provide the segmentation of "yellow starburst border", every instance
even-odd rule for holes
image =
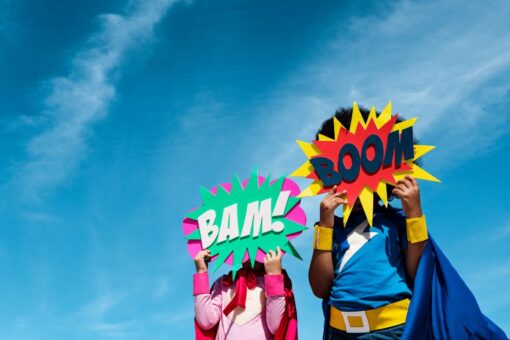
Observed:
[[[378,116],[373,105],[365,122],[356,102],[353,103],[352,117],[349,132],[355,134],[358,127],[360,126],[366,129],[370,121],[374,121],[378,130],[392,118],[392,102],[390,101]],[[415,177],[413,178],[436,182],[441,181],[413,162],[435,149],[435,146],[425,145],[414,145],[414,158],[404,161],[412,170],[397,171],[393,172],[393,177],[396,182],[402,179],[407,175]],[[290,175],[296,177],[307,177],[315,171],[309,160],[322,152],[312,143],[297,140],[296,141],[308,159]],[[373,206],[374,192],[370,187],[364,186],[358,197],[362,206],[370,226],[373,226]],[[309,186],[302,191],[298,197],[309,197],[318,195],[324,186],[321,180],[317,179],[312,182]],[[334,127],[334,139],[321,134],[318,135],[318,140],[322,141],[337,142],[341,128],[348,129],[340,123],[336,117],[333,117]],[[388,205],[387,186],[392,184],[385,181],[380,181],[377,186],[376,192],[386,207]],[[395,124],[392,131],[399,131],[414,126],[418,118],[413,118]],[[352,210],[348,205],[343,205],[343,221],[345,226]]]

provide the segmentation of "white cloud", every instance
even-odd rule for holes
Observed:
[[[127,295],[124,293],[113,293],[109,292],[102,295],[80,308],[79,315],[88,318],[97,320],[101,319],[109,312],[114,308],[124,301]]]
[[[102,24],[100,30],[91,35],[85,44],[73,57],[68,75],[47,80],[49,93],[44,101],[44,109],[40,114],[41,120],[45,122],[43,130],[31,140],[27,148],[28,160],[19,170],[13,181],[16,185],[20,185],[27,199],[37,199],[44,193],[67,178],[83,158],[87,149],[87,140],[93,124],[98,120],[106,116],[108,106],[116,96],[115,81],[116,73],[129,50],[152,38],[155,25],[159,22],[174,1],[170,0],[160,0],[156,1],[141,1],[129,7],[126,15],[106,14],[99,17]]]
[[[125,337],[131,333],[128,330],[133,324],[129,322],[107,323],[100,322],[92,325],[91,330],[101,333],[109,337]]]
[[[156,314],[151,315],[151,321],[155,324],[164,325],[168,325],[177,324],[185,322],[191,324],[194,316],[194,310],[191,304],[189,306],[182,308],[175,307],[171,312]]]
[[[107,320],[109,315],[114,313],[116,308],[120,305],[125,302],[128,296],[125,292],[107,292],[81,307],[77,312],[71,315],[68,320],[68,324],[74,327],[84,328],[83,330],[95,332],[108,336],[125,336],[131,331],[134,325],[131,321],[108,322]]]
[[[351,20],[347,26],[339,26],[337,34],[316,53],[316,58],[273,92],[279,97],[261,109],[261,111],[278,113],[271,122],[271,127],[266,120],[257,129],[265,132],[260,139],[271,142],[259,146],[260,154],[256,158],[256,164],[267,164],[268,154],[274,154],[274,145],[281,145],[282,153],[268,165],[268,169],[285,171],[305,160],[293,140],[300,138],[311,140],[321,121],[331,115],[339,105],[351,105],[353,101],[381,109],[392,99],[394,111],[402,113],[407,117],[418,116],[417,132],[421,142],[438,144],[442,147],[434,152],[438,159],[434,163],[437,168],[451,167],[454,161],[465,159],[485,150],[506,132],[500,126],[508,121],[506,115],[495,115],[493,110],[510,91],[510,40],[501,38],[508,35],[507,17],[510,10],[510,3],[498,1],[467,4],[459,2],[424,1],[418,2],[403,1],[394,4],[390,11]]]

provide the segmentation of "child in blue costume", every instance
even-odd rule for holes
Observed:
[[[313,294],[322,299],[325,318],[324,339],[382,339],[481,338],[506,339],[504,333],[481,313],[471,293],[428,235],[425,218],[422,212],[418,182],[410,176],[398,181],[395,187],[389,187],[388,197],[395,196],[401,200],[402,209],[380,207],[374,200],[373,226],[370,228],[358,199],[355,204],[345,228],[341,218],[334,215],[335,209],[346,203],[345,192],[337,192],[334,186],[320,204],[320,220],[315,228],[314,251],[310,264],[309,279]],[[337,110],[335,117],[345,126],[350,126],[352,108]],[[333,117],[324,122],[318,133],[334,139]],[[367,119],[370,111],[360,108],[363,118]],[[471,310],[463,310],[461,303],[469,305]]]

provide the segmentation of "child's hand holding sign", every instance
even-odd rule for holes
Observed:
[[[282,270],[282,266],[281,261],[283,254],[280,248],[281,247],[276,247],[276,254],[273,250],[269,250],[265,257],[264,261],[264,265],[266,273],[269,275],[277,275],[281,274]]]

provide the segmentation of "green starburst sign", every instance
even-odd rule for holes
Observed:
[[[219,185],[215,194],[204,187],[200,188],[203,201],[203,205],[197,209],[188,213],[186,217],[197,221],[199,227],[187,236],[187,240],[200,240],[204,249],[209,249],[212,257],[217,256],[213,270],[216,271],[229,256],[233,253],[233,275],[239,270],[247,252],[253,267],[259,249],[265,253],[278,247],[301,260],[300,256],[289,240],[287,236],[304,231],[307,227],[285,216],[299,203],[300,199],[291,195],[291,191],[282,189],[285,179],[284,175],[272,183],[269,177],[259,184],[259,176],[255,170],[244,187],[238,177],[234,176],[230,191]]]

